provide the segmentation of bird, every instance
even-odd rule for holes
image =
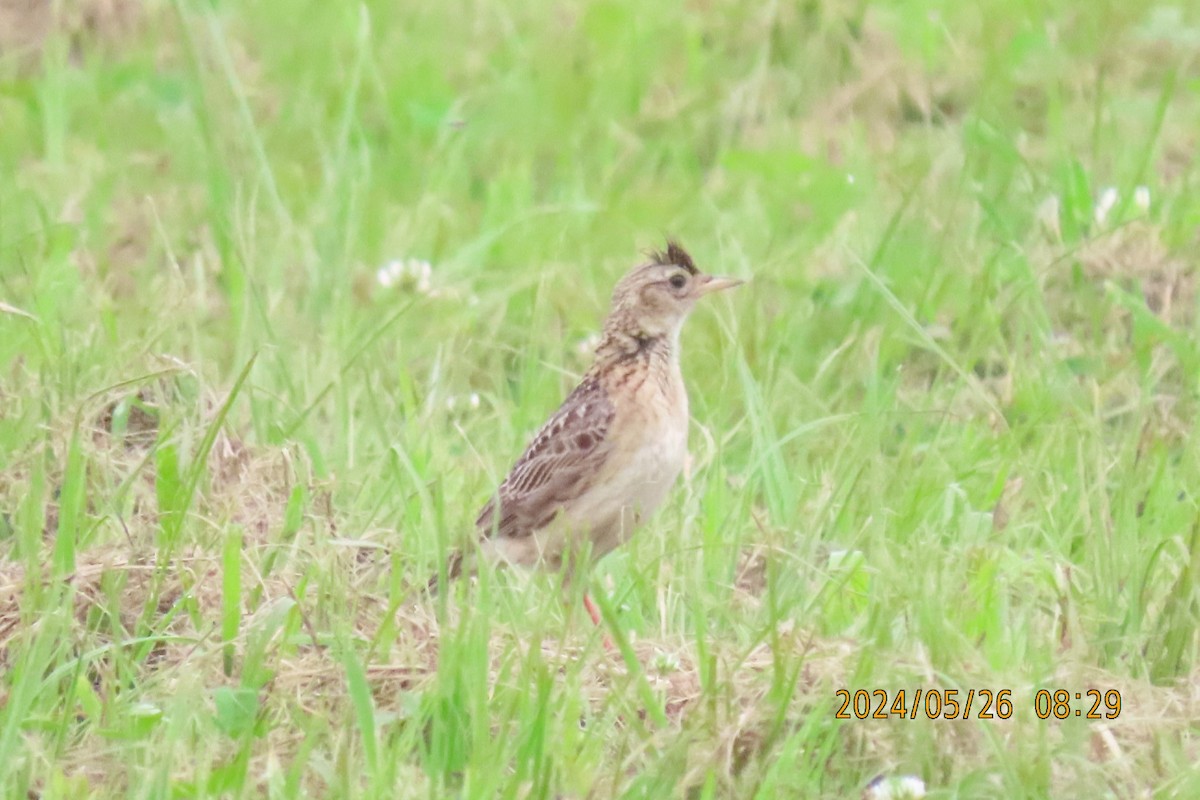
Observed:
[[[680,365],[680,330],[699,298],[741,285],[742,280],[705,274],[697,268],[690,254],[677,242],[669,239],[665,249],[648,253],[648,259],[628,272],[616,285],[591,366],[558,409],[539,430],[477,516],[474,528],[475,546],[452,552],[442,573],[432,576],[427,589],[436,594],[442,576],[450,580],[474,573],[482,560],[499,567],[539,568],[561,573],[565,586],[586,563],[593,563],[623,544],[660,507],[685,466],[690,408]],[[601,616],[586,591],[583,602],[594,623],[600,626]]]

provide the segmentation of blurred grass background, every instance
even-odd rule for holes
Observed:
[[[1191,446],[1200,366],[1196,335],[1200,10],[1165,2],[685,2],[208,3],[189,0],[0,0],[0,746],[4,797],[860,797],[876,776],[920,776],[932,797],[1195,797],[1200,789],[1198,452]],[[596,573],[624,653],[608,657],[585,617],[544,581],[489,581],[432,602],[418,591],[535,429],[583,371],[614,280],[668,234],[679,237],[704,269],[751,279],[748,287],[696,313],[684,335],[684,367],[692,398],[692,467],[665,511]],[[1012,690],[1011,719],[837,720],[838,690]],[[1116,718],[1038,719],[1033,699],[1039,688],[1122,692]]]

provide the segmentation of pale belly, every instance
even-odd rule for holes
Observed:
[[[613,449],[591,487],[564,507],[554,521],[531,536],[517,539],[485,540],[484,556],[513,565],[539,565],[552,570],[564,569],[568,574],[576,571],[574,561],[586,551],[593,562],[621,545],[663,504],[684,466],[687,456],[688,419],[686,394],[677,371],[673,380],[665,383],[646,381],[620,406],[613,428],[622,439],[612,442]]]
[[[570,505],[558,521],[535,535],[542,562],[552,567],[561,562],[564,550],[584,544],[574,540],[582,534],[590,543],[590,554],[594,561],[626,542],[636,529],[662,505],[683,468],[687,455],[687,430],[685,421],[683,425],[665,426],[653,435],[644,436],[643,443],[634,443],[595,486]]]

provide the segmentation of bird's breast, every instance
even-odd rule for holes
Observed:
[[[687,460],[688,416],[687,396],[677,364],[653,361],[649,364],[633,362],[604,375],[604,390],[614,410],[606,438],[607,453],[601,468],[588,482],[588,487],[577,497],[564,504],[555,523],[535,533],[529,555],[549,564],[561,563],[574,535],[584,534],[590,542],[592,558],[599,558],[627,541],[636,528],[662,505]]]
[[[622,512],[622,528],[640,523],[660,506],[682,470],[687,457],[688,419],[688,402],[681,380],[660,381],[651,379],[643,382],[617,407],[617,417],[614,421],[614,449],[606,469],[608,480],[604,482],[613,490],[604,500]]]

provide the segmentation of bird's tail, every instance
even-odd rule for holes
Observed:
[[[446,565],[445,574],[446,582],[448,583],[462,576],[464,572],[464,557],[462,551],[455,551],[450,554]],[[440,590],[442,575],[443,573],[439,571],[434,573],[427,582],[427,590],[430,596],[436,596]]]

